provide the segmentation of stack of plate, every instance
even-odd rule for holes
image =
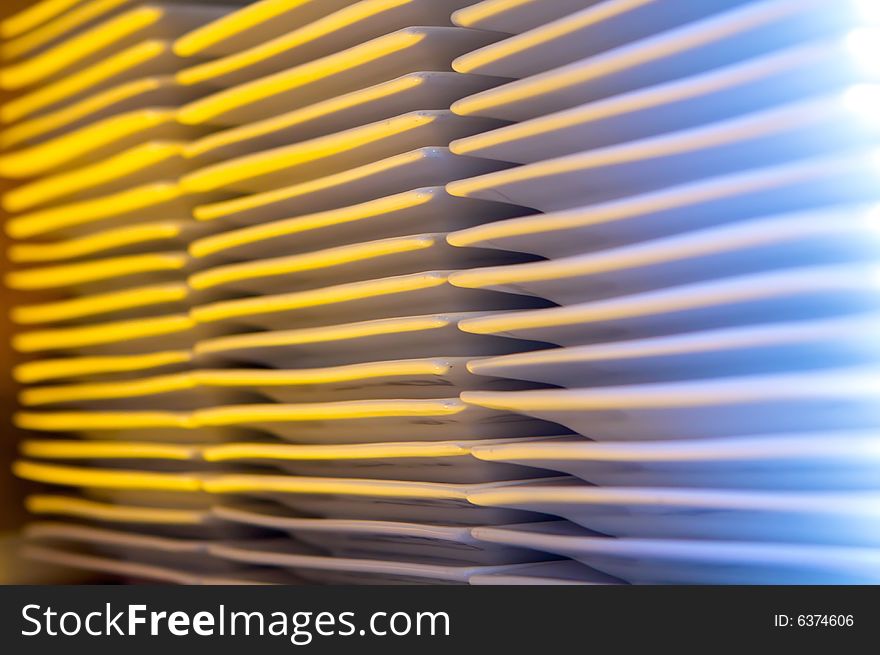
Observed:
[[[35,357],[15,371],[25,388],[18,424],[39,434],[23,445],[17,475],[52,486],[27,501],[40,521],[28,527],[31,557],[133,578],[185,583],[440,583],[515,584],[880,582],[880,442],[877,268],[880,72],[876,64],[880,11],[864,0],[306,0],[151,4],[121,0],[46,0],[0,25],[7,39],[0,85],[23,92],[2,109],[0,174],[23,182],[4,197],[16,268],[7,284],[60,297],[14,308],[16,348]]]
[[[554,474],[540,468],[482,461],[474,449],[568,433],[550,422],[465,404],[458,396],[466,389],[514,390],[545,386],[470,373],[467,361],[535,349],[531,342],[460,332],[459,320],[550,306],[548,301],[451,285],[450,276],[472,268],[535,261],[532,256],[447,244],[447,233],[523,213],[509,204],[453,197],[443,187],[453,180],[509,168],[496,160],[453,154],[449,142],[505,126],[507,121],[459,116],[448,109],[453,102],[506,81],[498,77],[454,72],[453,59],[504,38],[503,33],[453,26],[450,16],[468,0],[271,0],[235,7],[173,9],[204,13],[175,33],[162,83],[167,100],[159,110],[151,97],[57,121],[45,135],[35,133],[0,162],[3,171],[28,180],[8,195],[9,233],[20,241],[11,255],[23,265],[7,281],[16,288],[59,288],[62,300],[14,309],[17,321],[35,326],[15,336],[18,349],[40,356],[16,370],[26,387],[17,424],[41,434],[23,445],[17,475],[62,489],[29,498],[29,510],[45,519],[29,527],[32,558],[161,581],[458,582],[560,559],[540,551],[477,542],[469,529],[540,518],[535,512],[486,508],[468,502],[468,494],[505,485],[528,485]],[[85,26],[60,42],[67,48],[87,32]],[[78,10],[97,9],[101,2],[84,2]],[[97,108],[96,95],[80,101]],[[58,110],[71,113],[72,98]]]
[[[515,36],[456,59],[455,70],[516,79],[452,104],[456,115],[513,121],[512,125],[452,142],[451,152],[520,165],[448,184],[448,193],[465,199],[500,200],[527,208],[523,216],[458,231],[447,239],[453,246],[489,248],[538,256],[543,260],[457,272],[449,280],[460,288],[499,291],[552,301],[559,306],[465,319],[459,325],[467,333],[549,343],[557,347],[469,362],[473,374],[553,385],[549,390],[466,390],[460,397],[470,405],[557,422],[583,437],[479,447],[474,455],[487,461],[540,467],[578,477],[582,485],[550,483],[472,492],[468,500],[480,506],[543,512],[565,521],[473,530],[478,541],[560,554],[632,583],[875,583],[880,580],[880,444],[878,318],[878,139],[880,135],[876,3],[797,0],[662,2],[615,0],[593,3],[528,0],[521,2],[484,2],[456,13],[458,25],[516,32]]]

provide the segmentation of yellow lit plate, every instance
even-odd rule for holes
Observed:
[[[250,225],[290,216],[328,210],[404,192],[421,187],[441,185],[453,180],[507,168],[509,164],[453,155],[447,148],[430,147],[419,149],[325,177],[266,192],[217,203],[198,206],[194,212],[197,219],[204,221],[223,219],[225,223],[235,225]]]
[[[528,31],[597,3],[602,0],[484,0],[454,12],[452,17],[455,24],[464,27],[516,34]]]
[[[177,66],[177,59],[171,52],[171,45],[165,41],[147,40],[110,56],[96,64],[92,65],[59,80],[39,87],[0,106],[0,117],[6,123],[11,123],[53,107],[60,103],[82,100],[83,96],[112,88],[121,83],[140,78],[167,74]],[[69,105],[71,112],[76,105]]]
[[[456,314],[440,314],[383,319],[315,328],[237,335],[204,340],[197,343],[195,349],[196,356],[211,360],[230,361],[274,367],[297,368],[303,366],[327,367],[375,361],[376,352],[394,352],[395,356],[407,358],[431,357],[441,352],[450,357],[464,357],[518,352],[529,348],[529,344],[515,339],[479,336],[460,331],[457,324],[460,320],[488,315],[483,312]]]
[[[454,101],[466,96],[492,87],[498,81],[491,77],[466,75],[450,72],[416,72],[335,97],[320,100],[308,106],[284,112],[268,118],[212,133],[189,144],[184,151],[187,156],[200,162],[218,162],[276,147],[280,144],[304,141],[380,120],[388,119],[399,114],[429,108],[445,109]]]
[[[451,196],[441,187],[425,187],[351,206],[279,220],[196,239],[189,247],[192,257],[234,260],[275,257],[312,251],[333,246],[413,234],[422,230],[446,232],[456,224],[469,227],[485,222],[523,215],[522,210],[508,205]]]
[[[463,268],[515,261],[516,257],[492,251],[454,248],[448,245],[443,234],[418,234],[342,246],[290,256],[255,260],[212,268],[192,274],[187,283],[196,291],[212,291],[216,293],[231,291],[248,294],[272,294],[312,288],[333,283],[345,283],[377,277],[384,273],[408,274],[431,268]]]
[[[202,192],[221,189],[245,193],[256,193],[287,186],[294,182],[304,182],[368,164],[426,146],[444,146],[454,139],[485,131],[500,126],[500,122],[484,119],[472,119],[459,117],[446,110],[421,110],[290,145],[278,147],[243,157],[236,158],[197,170],[183,177],[181,183],[184,189],[193,192]]]
[[[105,59],[107,55],[126,48],[146,39],[157,38],[174,38],[226,12],[223,8],[209,7],[165,5],[145,5],[120,14],[80,32],[63,41],[44,50],[25,60],[7,65],[0,70],[0,86],[7,89],[18,89],[30,86]]]
[[[75,357],[59,359],[39,359],[21,364],[13,369],[13,375],[18,382],[26,384],[60,380],[105,379],[112,377],[123,379],[132,376],[143,376],[146,371],[154,372],[162,370],[176,369],[186,366],[193,358],[189,350],[179,351],[160,351],[138,355],[125,355],[102,357]]]
[[[195,226],[191,221],[182,220],[176,221],[148,222],[130,226],[109,229],[66,240],[57,241],[13,243],[7,252],[8,259],[15,263],[45,263],[70,260],[97,255],[143,254],[147,250],[165,250],[186,244],[189,240],[188,235]]]
[[[291,26],[305,25],[357,0],[259,0],[246,4],[224,16],[183,35],[174,44],[175,50],[181,57],[215,57],[245,50],[290,31]]]
[[[427,311],[441,307],[451,312],[516,309],[547,305],[545,301],[524,296],[454,287],[448,283],[449,271],[431,271],[343,284],[277,295],[216,302],[196,307],[192,311],[192,316],[197,323],[210,323],[225,321],[269,329],[281,329],[292,326],[303,327],[326,324],[336,318],[353,315],[365,319],[386,318],[414,311]]]
[[[179,119],[186,124],[212,123],[222,125],[239,125],[273,116],[309,105],[317,101],[367,87],[409,73],[428,70],[449,70],[453,58],[498,39],[496,34],[450,27],[408,27],[299,66],[215,93],[183,107]]]
[[[233,51],[226,56],[210,60],[181,71],[176,78],[183,84],[209,83],[221,87],[244,83],[333,54],[396,30],[413,26],[450,25],[449,17],[452,11],[465,4],[470,0],[364,0],[347,4],[337,11],[306,25],[289,23],[291,30],[274,38],[267,38],[249,48]]]
[[[191,418],[199,427],[242,427],[265,432],[294,443],[371,443],[385,441],[393,434],[403,441],[441,441],[455,439],[507,438],[553,434],[553,425],[504,412],[498,412],[467,405],[457,398],[443,399],[341,401],[326,403],[268,404],[217,407],[195,411]],[[29,423],[19,419],[19,424]]]

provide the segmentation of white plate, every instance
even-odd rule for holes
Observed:
[[[66,291],[103,293],[145,285],[179,281],[183,277],[190,260],[185,252],[155,252],[100,259],[95,259],[20,269],[10,272],[5,278],[6,285],[12,289],[30,291],[61,290]]]
[[[454,12],[452,17],[455,24],[464,27],[516,34],[524,32],[577,11],[601,0],[485,0]]]
[[[473,450],[474,456],[487,460],[513,463],[567,473],[601,486],[652,487],[678,487],[755,490],[784,490],[847,491],[880,489],[880,475],[877,461],[880,456],[880,436],[874,431],[832,433],[826,432],[696,440],[613,443],[592,443],[579,438],[476,446]]]
[[[508,164],[481,159],[454,155],[447,148],[426,147],[325,177],[263,193],[246,196],[232,200],[196,207],[194,214],[197,219],[204,221],[222,220],[225,225],[244,226],[350,206],[424,187],[443,185],[452,180],[504,169]]]
[[[511,508],[546,513],[562,517],[598,533],[621,538],[694,539],[857,546],[877,548],[880,538],[880,514],[877,509],[878,492],[780,491],[650,488],[603,488],[584,485],[563,487],[547,486],[481,490],[468,495],[468,501],[482,506]]]
[[[566,305],[611,298],[677,286],[789,268],[875,260],[876,256],[877,217],[873,207],[850,205],[755,219],[618,248],[546,261],[457,271],[450,276],[450,283],[460,287],[508,292],[546,298],[560,305]]]
[[[0,144],[6,149],[28,145],[56,137],[62,132],[76,130],[94,121],[106,118],[112,115],[149,107],[173,107],[196,98],[196,90],[178,86],[170,76],[157,75],[150,77],[142,77],[120,83],[60,107],[8,126],[0,131]]]
[[[714,123],[527,165],[448,184],[447,189],[451,194],[513,203],[543,211],[552,211],[581,206],[587,202],[601,202],[652,191],[709,177],[839,152],[875,142],[880,134],[880,126],[865,117],[863,108],[854,109],[845,94],[835,93],[792,103]]]
[[[622,46],[458,101],[452,107],[457,114],[486,116],[513,121],[522,121],[637,89],[700,73],[794,45],[807,39],[838,34],[859,24],[857,18],[849,12],[833,10],[823,0],[770,0],[753,3],[633,42]]]
[[[112,557],[124,561],[135,561],[151,565],[176,567],[196,573],[221,573],[236,569],[222,560],[210,557],[206,549],[212,541],[205,539],[188,539],[131,532],[60,522],[40,522],[27,525],[23,531],[24,538],[30,542],[81,547],[86,547],[90,552],[100,556]]]
[[[95,320],[119,320],[150,317],[159,315],[184,312],[187,307],[188,288],[185,283],[172,282],[136,287],[132,287],[100,294],[75,296],[64,300],[46,303],[13,306],[10,316],[13,322],[19,325],[82,325]]]
[[[134,8],[89,27],[62,41],[46,48],[26,59],[9,63],[0,70],[0,86],[6,89],[22,89],[67,75],[104,60],[109,56],[145,40],[156,39],[172,39],[227,12],[226,8],[210,6],[178,6],[174,4],[151,4]]]
[[[446,146],[452,139],[493,129],[502,123],[489,119],[459,117],[446,110],[419,110],[290,145],[273,148],[249,155],[228,160],[193,171],[181,179],[182,187],[191,192],[204,192],[221,189],[225,191],[240,193],[258,193],[335,174],[424,147],[435,146]]]
[[[395,356],[407,358],[429,357],[441,352],[451,357],[473,357],[478,355],[506,354],[540,346],[526,342],[499,337],[468,334],[458,329],[458,321],[484,313],[464,313],[400,317],[320,327],[232,336],[198,342],[195,347],[195,355],[203,360],[255,364],[273,368],[282,367],[293,368],[307,366],[336,366],[375,361],[376,353],[393,351]]]
[[[247,475],[228,475],[207,479],[204,485],[207,491],[220,497],[231,495],[260,498],[276,501],[306,515],[337,519],[377,520],[444,524],[449,525],[493,525],[506,522],[538,520],[544,516],[532,512],[476,506],[466,500],[469,491],[501,485],[535,484],[535,480],[512,482],[497,482],[472,485],[335,478],[311,478],[288,476]]]
[[[263,398],[252,389],[208,386],[199,385],[198,372],[187,372],[164,375],[129,379],[55,386],[28,387],[19,394],[19,402],[26,407],[46,407],[102,410],[132,409],[144,411],[158,407],[168,411],[188,410],[211,405],[258,402]]]
[[[244,50],[282,35],[295,26],[305,25],[347,5],[354,4],[358,0],[273,0],[269,2],[234,2],[242,6],[216,20],[192,30],[180,37],[174,44],[175,50],[181,57],[199,57],[210,58]]]
[[[401,559],[387,560],[336,556],[332,557],[304,554],[286,541],[279,540],[263,544],[255,543],[249,547],[238,547],[234,545],[217,544],[210,547],[210,554],[215,557],[226,558],[234,562],[254,565],[275,566],[290,570],[296,573],[310,571],[348,574],[354,580],[373,580],[374,584],[405,583],[423,584],[427,582],[446,584],[466,584],[472,575],[519,569],[520,565],[514,564],[490,566],[465,566],[434,562],[427,558],[413,558],[412,562]]]
[[[457,398],[440,399],[389,399],[311,403],[222,406],[198,410],[177,420],[203,429],[230,428],[267,433],[293,443],[314,444],[358,444],[388,441],[436,441],[543,436],[558,433],[559,428],[540,420],[535,420],[506,411],[496,411],[465,404]],[[175,417],[164,413],[159,420],[174,425]],[[24,414],[19,414],[18,424],[26,427],[32,423],[21,418]],[[63,416],[53,418],[57,424]]]
[[[187,284],[201,296],[228,294],[274,294],[395,275],[409,274],[430,269],[464,269],[495,264],[522,261],[527,257],[493,250],[451,247],[447,242],[445,234],[427,233],[374,240],[287,256],[250,260],[202,270],[190,276]]]
[[[476,540],[465,526],[440,525],[352,519],[327,519],[305,518],[281,512],[278,507],[226,506],[213,507],[211,513],[223,521],[286,532],[299,541],[337,553],[361,553],[385,556],[420,556],[441,561],[486,565],[517,563],[539,559],[540,555],[536,552],[517,548],[499,547]]]
[[[9,212],[28,210],[47,205],[92,199],[158,180],[174,179],[189,169],[182,155],[182,142],[169,140],[148,140],[106,158],[80,167],[45,176],[19,186],[3,195],[3,205]]]
[[[119,504],[91,498],[67,495],[41,494],[28,496],[24,501],[28,512],[42,518],[81,520],[94,524],[149,532],[153,534],[186,538],[240,538],[254,536],[254,527],[259,530],[259,526],[250,527],[243,524],[235,524],[216,518],[207,508],[176,506],[173,501],[160,505]]]
[[[454,152],[520,163],[529,163],[648,137],[729,118],[820,93],[826,93],[865,80],[851,64],[851,53],[840,39],[810,42],[699,74],[636,90],[531,119],[489,132],[453,141],[450,147]]]
[[[502,585],[507,586],[534,586],[620,584],[619,580],[601,573],[573,560],[560,560],[532,564],[509,572],[478,574],[470,577],[469,585],[490,586]]]
[[[880,423],[880,415],[875,410],[877,400],[876,367],[861,367],[783,374],[750,376],[683,382],[558,390],[503,392],[464,391],[460,397],[467,403],[500,411],[516,411],[536,418],[555,422],[597,441],[704,438],[807,431],[829,431],[876,428]]]
[[[263,397],[282,403],[317,402],[390,398],[422,399],[454,396],[464,389],[524,389],[527,383],[476,376],[469,373],[466,366],[468,357],[434,357],[418,359],[367,362],[330,367],[298,369],[202,369],[192,374],[200,385],[220,392],[224,390],[260,393]],[[38,393],[24,392],[30,396]]]
[[[295,327],[312,327],[331,324],[352,316],[367,320],[401,316],[411,312],[426,312],[440,308],[452,312],[515,309],[549,305],[543,300],[495,292],[457,288],[448,283],[448,271],[430,271],[355,282],[291,293],[223,301],[195,307],[190,314],[200,324],[244,325],[273,330]]]
[[[3,154],[0,158],[0,173],[13,179],[28,178],[60,171],[68,173],[70,168],[92,164],[101,159],[115,155],[148,141],[188,140],[204,134],[205,130],[197,126],[183,126],[176,121],[176,107],[148,107],[106,117],[74,130],[63,132],[53,138]]]
[[[106,357],[68,357],[57,359],[35,359],[18,365],[12,371],[14,378],[21,384],[30,384],[42,382],[63,380],[72,381],[124,379],[141,376],[147,372],[156,373],[167,373],[187,369],[193,357],[188,349],[174,351],[168,350],[140,355],[125,355]]]
[[[19,96],[0,107],[0,116],[4,123],[11,123],[50,110],[62,110],[57,106],[63,102],[67,108],[73,102],[79,102],[85,97],[129,81],[145,77],[165,76],[179,66],[179,59],[171,52],[171,44],[165,41],[147,40],[121,51],[100,62],[59,80],[42,86]]]
[[[201,453],[203,460],[216,464],[242,467],[260,466],[299,476],[379,479],[468,484],[506,480],[550,476],[551,472],[514,464],[490,462],[476,458],[470,453],[473,448],[508,443],[507,439],[450,442],[398,442],[348,445],[327,445],[307,446],[291,444],[249,443],[226,444],[206,447]]]
[[[365,0],[354,3],[341,3],[337,0],[332,0],[329,4],[339,10],[306,24],[295,22],[285,22],[289,30],[277,36],[264,38],[251,47],[228,50],[223,57],[214,58],[181,70],[176,77],[181,83],[190,85],[205,84],[221,88],[242,84],[334,54],[397,30],[414,26],[450,26],[450,13],[466,4],[471,0]],[[179,42],[175,47],[180,54]]]
[[[19,332],[13,337],[12,348],[23,353],[60,352],[95,356],[106,355],[145,355],[162,351],[188,349],[197,338],[196,323],[186,314],[170,314],[146,318],[112,321],[73,326]]]
[[[615,539],[593,537],[565,522],[503,528],[478,528],[473,531],[474,537],[494,543],[541,549],[570,557],[596,569],[635,584],[876,584],[880,577],[880,555],[875,548],[860,548],[681,540]]]
[[[472,361],[467,364],[471,372],[496,378],[505,377],[566,387],[603,386],[677,381],[784,372],[846,366],[878,361],[880,354],[875,343],[879,316],[868,314],[841,318],[741,327],[567,348],[551,349]]]
[[[351,206],[262,223],[195,240],[188,250],[196,258],[224,261],[250,261],[265,258],[300,254],[329,247],[413,234],[422,231],[447,232],[452,229],[467,227],[522,214],[521,209],[505,204],[458,198],[450,195],[441,187],[425,187]]]
[[[455,57],[497,40],[498,34],[453,27],[407,27],[316,60],[209,95],[182,108],[179,118],[185,124],[241,125],[307,106],[321,100],[387,81],[409,73],[434,70],[443,71],[451,70],[451,62]]]
[[[142,223],[135,226],[114,227],[65,240],[13,243],[7,251],[9,260],[17,264],[41,264],[56,263],[94,257],[133,255],[159,251],[175,251],[185,247],[198,232],[199,224],[186,219]]]
[[[541,73],[631,42],[731,8],[749,0],[711,0],[695,3],[685,0],[667,0],[661,4],[649,0],[608,0],[599,4],[581,9],[556,20],[551,20],[524,33],[459,57],[453,65],[458,72],[481,74],[520,79]]]
[[[291,143],[312,139],[380,120],[385,120],[406,112],[431,109],[447,109],[451,103],[463,97],[492,87],[498,82],[495,78],[444,71],[408,73],[389,81],[383,81],[372,86],[318,101],[308,106],[274,115],[265,119],[218,131],[191,142],[185,149],[186,156],[197,163],[215,163]],[[4,135],[0,131],[0,144]]]
[[[468,332],[537,340],[566,346],[627,340],[711,329],[823,318],[876,310],[876,288],[877,268],[863,264],[844,264],[835,266],[800,268],[787,271],[757,274],[683,286],[577,305],[465,319],[460,324],[461,329]]]
[[[850,203],[877,199],[876,185],[877,177],[873,149],[835,156],[806,159],[771,167],[763,167],[739,173],[714,177],[603,203],[589,204],[569,210],[498,221],[466,229],[448,236],[451,244],[464,247],[480,247],[531,253],[551,258],[587,253],[758,217],[812,209],[838,203]]]

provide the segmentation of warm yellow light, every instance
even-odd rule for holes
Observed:
[[[194,321],[185,315],[164,316],[111,322],[79,327],[61,328],[19,333],[13,336],[13,347],[20,352],[35,352],[70,349],[124,342],[145,338],[185,332],[195,327]]]
[[[14,322],[23,325],[68,321],[108,313],[169,303],[175,303],[185,300],[188,294],[188,287],[181,283],[137,287],[114,292],[79,297],[55,302],[13,307],[11,317]]]
[[[192,510],[120,505],[115,503],[105,503],[68,496],[40,495],[28,496],[25,502],[26,509],[32,514],[65,516],[106,522],[156,524],[196,526],[208,521],[208,513],[200,510]]]
[[[122,470],[104,470],[43,464],[26,461],[18,461],[13,464],[13,471],[16,476],[27,480],[57,485],[92,488],[129,489],[165,491],[199,491],[200,482],[197,476],[180,473],[162,473]]]
[[[0,118],[5,123],[11,123],[90,89],[154,60],[169,52],[169,45],[162,41],[148,40],[114,54],[95,64],[62,78],[58,81],[41,87],[34,91],[16,98],[0,106]]]
[[[134,355],[86,357],[70,357],[59,359],[38,360],[24,363],[12,369],[14,378],[23,385],[61,379],[78,378],[83,376],[116,373],[127,373],[185,364],[191,361],[192,355],[191,351],[181,350],[179,351],[166,351]]]

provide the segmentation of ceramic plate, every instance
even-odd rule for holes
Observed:
[[[242,6],[215,20],[188,32],[175,41],[175,50],[180,56],[212,58],[247,49],[282,35],[295,26],[305,25],[347,5],[354,4],[358,0],[272,0],[268,2],[236,3]]]
[[[877,547],[880,536],[876,506],[879,495],[875,492],[779,491],[637,488],[600,488],[583,485],[579,487],[534,486],[519,488],[482,490],[468,495],[468,501],[483,506],[512,508],[556,515],[599,533],[622,538],[696,539]]]
[[[12,373],[17,382],[24,384],[63,380],[70,381],[124,379],[144,376],[146,372],[155,373],[162,372],[166,373],[187,368],[192,359],[192,353],[188,350],[167,350],[137,355],[130,355],[52,358],[36,359],[20,364],[13,369]]]
[[[454,442],[408,442],[344,445],[328,445],[308,446],[287,444],[249,443],[224,444],[204,449],[202,456],[208,462],[232,465],[256,465],[278,469],[292,475],[312,477],[341,477],[451,483],[476,483],[547,476],[551,473],[523,466],[493,463],[473,457],[471,453],[473,448],[509,442],[503,439]]]
[[[451,247],[447,242],[445,234],[429,233],[402,236],[357,243],[287,256],[250,260],[202,270],[190,276],[187,284],[200,295],[243,294],[275,294],[375,278],[392,274],[397,275],[414,273],[428,269],[461,269],[527,260],[525,256],[484,249]]]
[[[730,118],[839,88],[842,94],[848,85],[865,81],[851,64],[851,54],[839,38],[809,42],[703,73],[643,88],[538,117],[489,132],[453,141],[450,147],[454,152],[520,163],[530,163],[612,145]]]
[[[681,439],[827,430],[868,429],[876,427],[878,417],[872,408],[876,402],[877,388],[872,379],[874,367],[859,367],[770,375],[758,375],[707,380],[612,387],[506,392],[464,391],[460,397],[467,403],[500,411],[513,411],[560,424],[597,441],[620,440]]]
[[[179,59],[172,54],[170,42],[156,40],[147,40],[111,55],[99,63],[86,67],[73,74],[20,95],[0,107],[0,117],[6,123],[12,123],[49,110],[62,111],[87,97],[102,91],[107,91],[123,83],[142,78],[166,75],[179,65]],[[64,107],[58,107],[64,102]]]
[[[496,524],[504,522],[534,520],[540,517],[532,512],[475,506],[466,500],[469,491],[479,488],[516,484],[535,484],[534,480],[530,481],[491,483],[472,485],[335,478],[312,478],[289,476],[249,475],[226,475],[205,480],[204,487],[208,492],[222,496],[233,494],[240,496],[262,498],[279,502],[307,515],[337,519],[382,520],[467,525]]]
[[[173,5],[147,5],[131,9],[85,29],[20,61],[9,63],[0,69],[0,86],[6,89],[19,89],[29,87],[81,69],[86,66],[105,60],[107,56],[143,41],[151,39],[172,39],[192,29],[225,13],[226,9],[210,6],[179,6]]]
[[[840,34],[853,26],[853,17],[847,12],[829,11],[828,5],[820,0],[783,0],[776,2],[751,3],[638,40],[584,59],[462,99],[453,105],[453,110],[464,115],[481,115],[513,121],[523,121],[637,89],[696,74],[785,48],[808,39]]]
[[[880,477],[877,473],[878,438],[873,431],[831,432],[781,434],[699,440],[610,443],[591,443],[578,438],[475,446],[472,451],[476,457],[490,461],[502,461],[568,473],[600,486],[709,488],[830,491],[873,490],[880,488]]]
[[[593,537],[567,523],[551,522],[532,526],[513,526],[509,528],[478,528],[473,531],[477,538],[496,543],[543,549],[570,557],[598,570],[635,584],[876,584],[880,562],[876,549],[801,545],[681,540],[617,539]]]
[[[551,349],[468,362],[468,369],[478,375],[505,377],[566,387],[603,386],[718,378],[740,375],[789,372],[852,365],[876,361],[879,354],[876,348],[877,315],[867,314],[841,318],[750,326],[556,349]]]
[[[878,128],[865,118],[862,109],[854,109],[845,94],[836,93],[791,103],[727,120],[539,162],[451,183],[446,187],[451,194],[513,203],[543,211],[554,211],[581,206],[587,202],[604,202],[715,176],[839,152],[877,141]]]
[[[529,295],[548,299],[560,305],[565,305],[605,299],[681,285],[794,267],[874,260],[876,251],[873,242],[877,229],[873,211],[862,206],[843,206],[756,219],[598,252],[538,262],[458,271],[450,276],[450,283],[456,286]]]
[[[876,309],[873,266],[858,263],[821,267],[812,267],[764,273],[678,287],[589,303],[462,320],[459,327],[467,332],[501,335],[522,339],[532,339],[564,345],[579,345],[659,336],[710,329],[833,317]]]
[[[446,110],[419,110],[312,139],[228,160],[196,170],[180,179],[183,188],[191,192],[203,192],[221,189],[239,193],[258,193],[305,182],[355,168],[426,146],[446,146],[452,139],[492,129],[502,123],[489,119],[459,117]]]
[[[212,513],[222,520],[262,528],[269,528],[288,533],[300,542],[320,547],[335,553],[361,553],[376,556],[392,557],[397,555],[429,557],[441,561],[485,565],[495,565],[534,561],[540,557],[536,551],[492,545],[475,539],[467,526],[394,522],[373,520],[304,518],[293,515],[276,506],[251,505],[222,506],[212,508]]]
[[[600,53],[742,4],[745,0],[712,0],[695,4],[686,0],[673,0],[664,2],[662,8],[650,0],[610,0],[575,11],[557,20],[551,20],[526,32],[459,57],[453,64],[458,72],[490,75],[519,79],[538,74]]]
[[[8,259],[17,264],[47,264],[96,257],[141,254],[158,251],[176,251],[187,244],[198,226],[195,222],[184,219],[153,222],[147,222],[125,227],[113,227],[70,239],[38,242],[21,242],[12,244],[7,251]]]
[[[275,330],[292,327],[311,327],[330,324],[346,317],[355,316],[366,320],[386,318],[440,308],[453,312],[512,309],[547,306],[546,301],[516,295],[487,291],[457,288],[448,283],[449,271],[429,271],[391,277],[360,281],[291,293],[215,302],[196,307],[191,311],[192,318],[200,324],[222,322]]]
[[[337,96],[320,100],[313,104],[239,126],[217,131],[196,140],[186,146],[185,153],[193,162],[204,163],[219,162],[288,144],[316,138],[376,121],[385,120],[406,112],[431,109],[446,109],[454,101],[471,94],[488,89],[497,83],[496,78],[476,75],[464,75],[448,71],[409,73],[393,79]],[[4,137],[0,131],[0,144]]]
[[[441,399],[389,399],[320,403],[272,404],[224,406],[198,410],[191,415],[163,413],[147,413],[146,419],[161,426],[176,427],[182,424],[202,428],[240,428],[264,432],[293,443],[318,443],[357,444],[386,441],[393,436],[402,441],[436,441],[557,435],[559,428],[543,421],[536,421],[505,411],[488,410],[464,403],[456,398]],[[59,424],[67,417],[63,415],[38,415],[19,413],[17,421],[22,427]],[[107,414],[81,414],[83,429]],[[133,414],[130,419],[122,415],[127,423],[138,418]]]
[[[290,217],[342,208],[428,186],[442,185],[452,180],[506,168],[507,164],[480,159],[453,155],[447,148],[426,147],[328,176],[263,193],[249,195],[232,200],[199,206],[194,211],[195,217],[202,221],[222,220],[225,225],[245,226]]]
[[[513,571],[479,574],[470,577],[469,584],[473,585],[488,586],[502,585],[507,586],[533,586],[619,584],[619,580],[601,573],[573,560],[561,560],[557,561],[541,562],[519,568]]]
[[[524,388],[524,383],[472,375],[467,371],[467,357],[435,357],[431,358],[371,362],[318,368],[266,370],[262,369],[201,369],[191,375],[201,386],[219,392],[230,391],[238,393],[255,392],[276,402],[287,403],[376,399],[391,397],[412,399],[448,397],[466,389],[501,389]],[[32,397],[44,394],[40,391],[24,392]],[[109,389],[111,385],[98,385]]]
[[[348,365],[375,361],[376,353],[393,350],[396,356],[408,358],[429,357],[431,353],[442,352],[451,357],[474,357],[479,355],[506,354],[540,346],[526,342],[500,337],[467,334],[458,329],[459,320],[486,315],[482,313],[462,313],[402,317],[311,328],[229,336],[196,342],[195,353],[200,360],[233,362],[270,367],[323,367]]]
[[[485,0],[459,10],[453,14],[453,20],[458,26],[515,34],[530,30],[599,2],[599,0]]]
[[[197,258],[224,261],[246,261],[305,253],[330,247],[414,234],[422,230],[442,232],[521,215],[522,210],[506,204],[459,198],[450,195],[441,187],[424,187],[346,207],[257,224],[252,226],[220,233],[195,240],[189,248],[191,254]]]
[[[187,105],[180,112],[179,119],[186,124],[241,125],[307,106],[321,100],[387,81],[408,73],[433,70],[446,71],[455,57],[497,40],[498,34],[453,27],[407,27],[312,61],[214,93]]]
[[[245,83],[331,55],[400,29],[412,26],[449,26],[451,12],[467,4],[470,0],[365,0],[353,3],[331,0],[327,5],[339,9],[307,24],[296,22],[285,22],[288,29],[273,38],[269,37],[250,47],[228,50],[223,57],[213,58],[180,71],[176,76],[181,83],[191,85],[205,83],[222,88]],[[179,41],[175,48],[180,53]]]
[[[876,171],[872,151],[858,151],[843,155],[805,159],[773,167],[761,167],[744,172],[720,176],[603,203],[589,204],[568,210],[509,219],[480,225],[451,234],[448,239],[451,244],[463,247],[480,247],[530,253],[549,258],[555,258],[587,253],[759,217],[813,209],[831,205],[869,201],[876,202]]]

